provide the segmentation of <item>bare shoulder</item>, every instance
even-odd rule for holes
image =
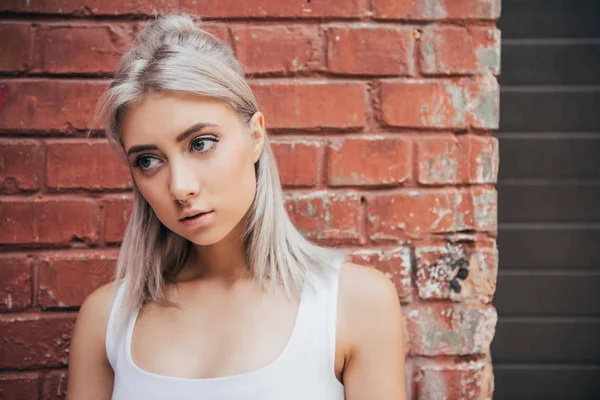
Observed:
[[[347,399],[375,398],[380,399],[406,399],[405,365],[406,348],[404,326],[399,298],[395,285],[385,274],[374,268],[348,263],[344,263],[340,271],[338,300],[338,321],[345,358],[343,378]]]
[[[388,311],[399,311],[400,308],[398,295],[394,284],[384,273],[374,268],[351,263],[343,263],[340,271],[339,284],[339,292],[340,306],[352,311],[355,316],[357,312],[365,312],[365,315],[357,315],[358,318],[369,317],[370,314],[379,310]]]
[[[114,282],[110,282],[97,288],[87,296],[80,309],[78,317],[86,318],[90,313],[98,323],[107,324],[114,299]]]
[[[74,331],[74,342],[76,338],[78,343],[85,342],[94,342],[99,345],[104,343],[106,331],[114,298],[113,281],[97,288],[87,296],[79,311]]]
[[[357,346],[376,340],[381,340],[379,336],[382,331],[389,332],[397,332],[402,335],[404,330],[403,325],[401,308],[398,294],[394,284],[385,274],[375,268],[349,263],[344,263],[341,268],[339,277],[338,310],[338,325],[347,354],[360,350]]]
[[[69,364],[69,380],[67,392],[67,399],[109,399],[112,392],[113,372],[107,357],[105,344],[107,327],[114,296],[113,283],[111,282],[96,289],[85,299],[79,311],[73,332],[70,349]]]

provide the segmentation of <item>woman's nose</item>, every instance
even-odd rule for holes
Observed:
[[[175,200],[185,200],[188,198],[193,198],[199,194],[199,180],[197,175],[191,167],[184,162],[171,163],[170,193]]]

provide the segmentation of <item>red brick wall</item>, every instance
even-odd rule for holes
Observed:
[[[404,308],[409,336],[408,370],[411,398],[430,399],[491,398],[493,379],[488,353],[497,320],[491,301],[495,288],[498,258],[496,253],[498,144],[489,131],[498,125],[499,32],[495,28],[501,0],[350,0],[340,1],[136,0],[125,2],[114,0],[5,0],[0,3],[0,389],[0,398],[55,399],[64,396],[69,339],[78,307],[89,292],[109,279],[130,205],[131,177],[98,132],[93,139],[84,138],[92,110],[111,72],[146,15],[182,7],[207,19],[205,26],[232,46],[249,73],[275,144],[290,213],[310,238],[352,250],[355,261],[380,268],[395,282]]]

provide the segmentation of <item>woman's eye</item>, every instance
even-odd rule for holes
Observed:
[[[134,167],[139,167],[142,171],[146,171],[151,169],[160,163],[161,162],[157,159],[153,157],[146,156],[142,156],[138,158],[137,158],[135,162],[134,163]]]
[[[204,138],[199,138],[195,139],[191,142],[191,146],[190,146],[193,151],[201,152],[205,152],[209,150],[215,145],[218,140],[216,138],[208,137],[202,137]]]

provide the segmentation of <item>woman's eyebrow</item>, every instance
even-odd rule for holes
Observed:
[[[208,127],[218,127],[218,125],[210,123],[197,123],[188,128],[176,137],[176,142],[180,142],[186,139],[187,137],[196,132],[204,129]]]
[[[127,157],[128,157],[132,154],[144,151],[151,150],[158,150],[158,147],[154,145],[135,145],[137,146],[133,146],[126,152]]]
[[[197,123],[188,128],[176,137],[175,141],[178,143],[184,140],[192,134],[199,131],[209,127],[218,127],[218,125],[210,123]],[[132,154],[144,151],[153,150],[158,150],[158,147],[154,145],[135,145],[130,148],[126,153],[128,157]]]

